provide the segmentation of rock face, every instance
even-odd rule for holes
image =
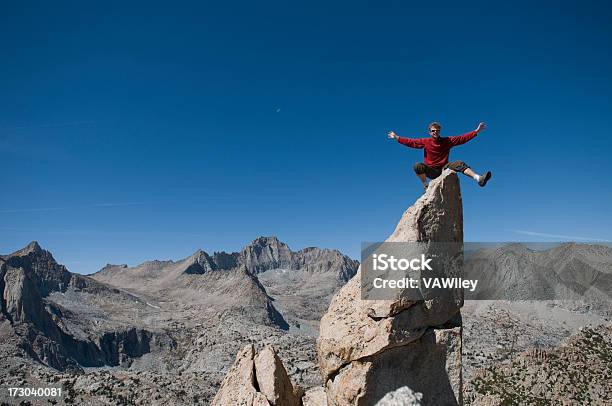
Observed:
[[[48,299],[54,294],[66,297],[78,291],[86,295],[97,295],[104,296],[117,303],[127,300],[132,300],[130,296],[87,277],[71,273],[63,266],[56,262],[50,252],[42,249],[35,241],[24,248],[9,255],[0,257],[0,290],[2,290],[0,320],[4,328],[0,329],[0,338],[5,345],[11,343],[22,349],[34,359],[43,364],[61,371],[82,371],[82,367],[116,366],[129,364],[132,358],[139,357],[147,353],[158,343],[171,340],[158,332],[152,332],[133,326],[117,323],[107,328],[91,328],[90,321],[86,320],[79,314]]]
[[[373,405],[389,393],[407,385],[412,391],[423,393],[423,405],[462,404],[461,346],[461,323],[460,308],[464,304],[461,291],[451,291],[449,295],[415,300],[362,300],[361,295],[361,268],[355,277],[348,282],[333,299],[327,312],[321,320],[317,350],[320,367],[330,405]],[[431,182],[427,192],[411,207],[404,214],[387,242],[445,242],[462,243],[463,239],[461,195],[457,175],[448,169],[437,179]]]
[[[219,390],[212,403],[213,406],[241,405],[248,406],[297,406],[301,404],[300,398],[302,394],[300,389],[292,384],[281,361],[272,347],[268,346],[256,355],[253,345],[247,345],[237,355],[233,365],[223,381]]]

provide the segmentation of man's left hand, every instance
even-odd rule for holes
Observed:
[[[480,133],[478,132],[485,130],[486,128],[486,124],[484,122],[480,122],[476,130],[474,131],[478,133]]]

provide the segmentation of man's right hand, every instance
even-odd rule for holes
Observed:
[[[396,139],[400,137],[396,135],[398,134],[393,133],[395,132],[393,131],[391,131],[389,132],[388,133],[388,138],[392,139]]]

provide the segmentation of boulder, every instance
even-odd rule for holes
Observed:
[[[280,359],[271,346],[267,346],[255,357],[254,364],[255,364],[256,378],[260,390],[272,405],[277,405],[298,406],[300,403],[294,392],[294,388]]]
[[[271,345],[266,347],[257,355],[253,344],[245,346],[237,355],[235,362],[224,379],[212,403],[213,406],[241,405],[246,406],[301,406],[301,388],[293,385],[288,376],[285,368]]]
[[[389,393],[382,398],[375,406],[421,406],[422,394],[417,392],[413,392],[409,387],[405,386],[397,390]]]

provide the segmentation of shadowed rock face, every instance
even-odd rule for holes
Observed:
[[[35,283],[38,291],[42,296],[46,296],[52,291],[65,291],[72,278],[72,274],[62,265],[57,264],[50,252],[43,250],[36,241],[29,243],[25,248],[3,257],[7,267],[18,269],[22,268],[32,274],[31,280]]]
[[[217,269],[217,266],[209,255],[202,250],[198,250],[193,256],[192,263],[187,266],[184,272],[187,274],[203,274]]]
[[[461,319],[459,311],[464,302],[460,292],[429,300],[414,301],[392,300],[361,300],[360,271],[334,297],[327,312],[321,320],[317,349],[321,373],[326,387],[328,402],[332,405],[371,405],[383,398],[385,394],[405,386],[423,394],[423,405],[445,404],[462,404],[461,351]],[[431,182],[427,192],[411,207],[404,213],[388,242],[463,242],[461,197],[457,175],[448,169],[437,179]]]
[[[73,274],[57,263],[49,252],[41,249],[37,242],[32,242],[25,248],[0,259],[0,286],[2,290],[0,322],[5,321],[11,324],[11,330],[2,329],[2,334],[6,342],[17,341],[17,345],[37,361],[59,370],[81,371],[81,367],[114,366],[129,363],[130,359],[149,352],[152,341],[172,341],[155,333],[130,326],[120,326],[110,331],[80,331],[75,336],[75,331],[67,328],[66,322],[72,319],[78,321],[78,316],[47,298],[50,294],[57,293],[62,295],[68,292],[79,291],[88,294],[105,294],[109,296],[122,296],[121,292],[101,284],[87,277]]]

